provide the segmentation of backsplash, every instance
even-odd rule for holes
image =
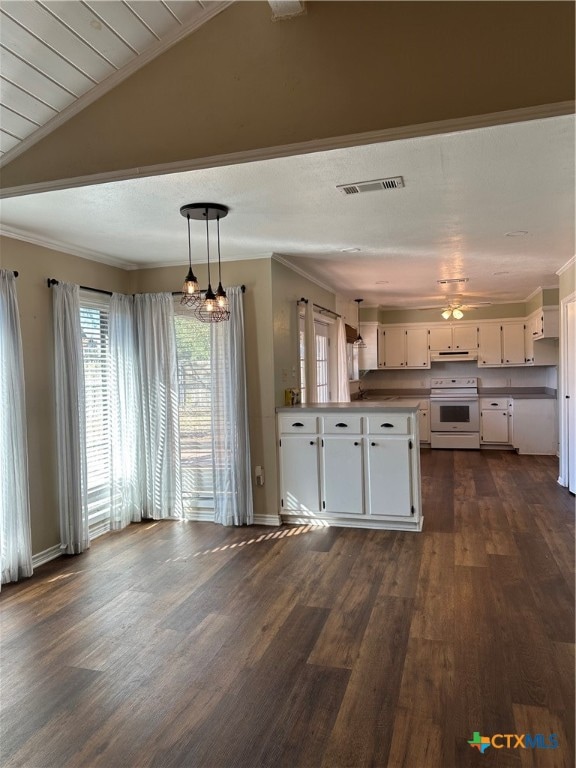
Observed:
[[[378,370],[370,371],[363,375],[360,382],[362,389],[428,389],[431,385],[431,379],[445,377],[477,377],[479,388],[492,387],[496,388],[509,386],[516,387],[546,387],[557,388],[557,366],[547,366],[508,368],[479,369],[475,362],[442,362],[433,364],[432,369],[422,370]]]

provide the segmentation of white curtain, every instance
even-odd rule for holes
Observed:
[[[28,483],[28,470],[24,378],[21,336],[16,291],[16,279],[13,272],[0,269],[0,469],[0,563],[1,583],[16,581],[21,577],[32,575],[32,567]]]
[[[134,319],[134,297],[114,293],[111,298],[109,311],[110,411],[112,429],[110,507],[110,524],[112,529],[120,529],[141,519],[141,487],[139,453],[140,402],[137,352]]]
[[[226,288],[230,306],[230,321],[211,325],[211,368],[213,380],[212,395],[212,444],[213,450],[215,522],[225,525],[253,524],[253,505],[247,404],[244,331],[243,295],[240,287]]]
[[[56,421],[58,468],[58,483],[61,537],[61,546],[67,554],[79,554],[90,546],[88,520],[86,451],[85,428],[85,397],[82,340],[80,319],[79,286],[60,282],[52,287],[54,330]]]
[[[158,519],[182,517],[180,470],[178,409],[179,402],[176,351],[172,296],[168,293],[136,295],[134,299],[139,367],[141,422],[142,431],[140,468],[142,505],[143,516]]]
[[[314,311],[312,301],[309,301],[305,306],[305,326],[304,330],[305,342],[305,377],[306,399],[307,404],[317,403],[317,368],[316,343],[314,321]]]
[[[340,316],[337,320],[337,342],[336,371],[336,402],[350,402],[350,389],[348,376],[347,353],[345,325],[343,320]]]

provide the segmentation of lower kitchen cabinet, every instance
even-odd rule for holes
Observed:
[[[557,403],[556,399],[548,398],[533,399],[523,398],[513,398],[513,429],[512,444],[519,454],[548,455],[556,455],[558,451],[558,434]]]
[[[278,433],[280,480],[280,514],[284,522],[407,530],[422,530],[418,412],[416,407],[376,407],[359,403],[336,407],[313,405],[278,409]],[[315,431],[294,435],[294,429],[310,430],[312,424]]]
[[[481,398],[480,403],[480,442],[483,444],[509,444],[511,441],[510,436],[509,419],[509,406],[507,398]]]

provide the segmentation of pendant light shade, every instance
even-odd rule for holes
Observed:
[[[464,314],[458,304],[458,306],[446,308],[440,315],[446,320],[453,318],[458,320],[463,318]]]
[[[194,313],[198,320],[205,322],[220,322],[228,320],[230,316],[227,296],[221,281],[221,266],[219,221],[227,215],[229,210],[227,206],[213,203],[195,203],[182,206],[180,210],[181,215],[187,217],[188,231],[189,269],[185,279],[182,292],[181,304],[188,306]],[[190,219],[199,220],[204,220],[206,224],[206,241],[208,286],[205,291],[200,290],[197,280],[193,272],[191,256]],[[212,219],[217,221],[218,271],[219,284],[215,294],[212,288],[210,270],[210,246],[209,223]]]
[[[358,333],[356,338],[354,344],[357,348],[362,348],[363,350],[367,346],[362,337],[360,333],[358,328]],[[357,304],[358,308],[358,326],[359,328],[359,315],[360,305],[364,299],[358,298],[354,300]]]

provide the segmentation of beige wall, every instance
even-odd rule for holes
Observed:
[[[298,386],[299,374],[297,307],[296,303],[301,297],[328,309],[334,310],[336,301],[335,294],[321,287],[272,258],[272,295],[274,342],[274,364],[275,402],[276,406],[284,405],[284,392],[286,388]]]
[[[51,292],[46,283],[48,278],[122,292],[129,291],[129,275],[126,271],[2,236],[0,240],[0,264],[3,268],[18,271],[17,288],[21,327],[25,376],[32,541],[33,554],[37,554],[60,543],[56,477],[53,373],[53,337]]]
[[[267,2],[237,2],[49,135],[3,169],[3,187],[169,163],[333,137],[480,115],[574,99],[574,4],[569,2],[306,2],[306,14],[289,21],[273,22]]]
[[[381,323],[412,323],[416,322],[431,323],[444,322],[439,308],[430,310],[379,310],[378,319]],[[519,303],[497,304],[476,309],[464,310],[464,320],[483,320],[505,318],[524,317],[526,313],[526,303]]]

